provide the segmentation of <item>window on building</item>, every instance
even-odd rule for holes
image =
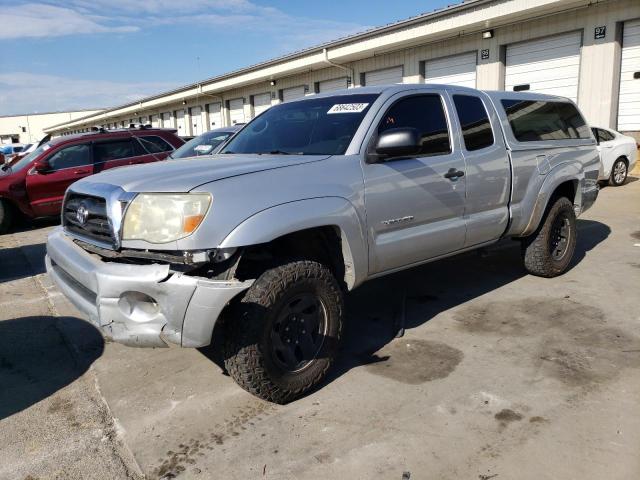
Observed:
[[[505,99],[501,101],[506,113],[515,138],[521,142],[581,139],[590,139],[589,129],[581,115],[573,104],[566,102],[559,102]]]
[[[51,170],[59,170],[69,168],[74,168],[90,164],[91,160],[90,148],[88,144],[79,144],[64,148],[53,154],[48,160]]]
[[[378,128],[378,134],[397,128],[415,128],[420,132],[422,147],[420,153],[416,156],[426,156],[447,154],[451,152],[451,145],[447,122],[441,97],[437,95],[422,95],[403,98],[391,106],[384,116]]]
[[[485,148],[494,144],[494,138],[490,122],[487,111],[482,101],[479,97],[467,95],[454,95],[453,98],[455,106],[462,129],[464,142],[466,150],[473,151]]]

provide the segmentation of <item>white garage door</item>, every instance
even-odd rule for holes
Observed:
[[[218,101],[217,103],[210,103],[206,105],[207,110],[209,115],[209,121],[208,130],[222,127],[221,105]]]
[[[146,125],[149,124],[149,120],[147,116],[143,116],[142,118],[141,116],[140,122],[142,125]]]
[[[582,37],[580,32],[574,32],[527,42],[523,42],[507,46],[506,53],[505,86],[506,91],[522,91],[526,90],[567,97],[577,102],[580,61],[580,52]]]
[[[171,114],[170,112],[166,112],[161,114],[162,120],[162,124],[163,128],[172,128],[173,126],[171,119]]]
[[[192,130],[191,135],[195,136],[199,135],[203,133],[202,119],[201,115],[202,111],[201,107],[192,107],[190,111],[191,115],[191,120]]]
[[[254,117],[265,111],[271,107],[271,92],[266,92],[268,93],[258,94],[253,96],[253,111]]]
[[[640,130],[640,19],[635,21],[625,22],[623,28],[623,32],[620,85],[618,115],[618,130],[625,131],[636,131]]]
[[[366,72],[364,76],[365,86],[380,85],[403,83],[403,67],[401,66],[369,72]]]
[[[448,84],[474,88],[476,87],[476,52],[469,53],[425,61],[425,83],[429,83]]]
[[[348,88],[347,77],[343,77],[341,78],[327,80],[319,82],[318,87],[320,93],[328,92],[337,90],[346,89]]]
[[[294,87],[283,89],[282,94],[282,98],[283,102],[285,102],[296,99],[301,98],[305,96],[305,86],[297,86],[299,87]]]
[[[158,115],[151,115],[150,118],[152,127],[154,128],[158,128],[160,126],[159,123],[159,119]]]
[[[184,115],[184,110],[180,110],[175,112],[176,114],[176,123],[177,133],[178,135],[183,136],[188,135],[186,132],[186,127]]]
[[[243,97],[238,99],[234,99],[229,101],[229,114],[231,126],[236,124],[245,122],[244,109],[244,101]]]

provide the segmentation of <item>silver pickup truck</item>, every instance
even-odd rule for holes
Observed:
[[[487,245],[509,236],[521,239],[525,269],[535,275],[550,277],[563,273],[569,266],[576,245],[576,218],[596,200],[599,162],[595,139],[575,105],[567,99],[530,93],[486,92],[455,86],[429,85],[395,85],[344,90],[277,105],[255,118],[221,147],[221,154],[117,169],[83,179],[69,187],[63,204],[62,225],[48,236],[46,268],[58,287],[107,337],[127,345],[147,347],[202,347],[212,342],[212,331],[221,327],[225,367],[238,384],[258,397],[280,403],[290,401],[321,382],[334,360],[341,336],[344,317],[343,294],[369,279]]]

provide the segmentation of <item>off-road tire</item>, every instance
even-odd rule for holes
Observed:
[[[6,233],[13,224],[14,214],[13,207],[5,200],[0,199],[0,234]]]
[[[230,318],[225,322],[225,341],[224,350],[225,366],[229,374],[243,389],[264,400],[281,404],[289,402],[303,395],[322,381],[335,359],[341,337],[344,307],[342,293],[336,280],[329,270],[319,263],[311,261],[294,261],[266,271],[257,279],[244,296],[233,308]],[[312,293],[324,305],[325,331],[324,340],[315,359],[300,371],[289,372],[278,365],[271,339],[273,325],[282,309],[296,294]]]
[[[558,197],[550,203],[539,227],[533,234],[523,240],[523,256],[525,269],[532,275],[550,278],[560,275],[568,269],[574,253],[576,244],[576,218],[573,204],[567,197]],[[553,231],[557,221],[564,221],[565,218],[568,223],[567,228],[569,235],[565,252],[561,258],[554,258],[551,249]]]
[[[614,163],[611,170],[611,174],[609,180],[610,185],[615,186],[622,186],[626,181],[628,174],[628,164],[624,158],[618,158]],[[616,169],[624,169],[624,175],[622,179],[616,180]]]

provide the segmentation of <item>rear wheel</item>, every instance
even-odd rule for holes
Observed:
[[[610,180],[611,185],[616,186],[620,186],[624,184],[626,180],[628,173],[628,168],[626,160],[622,158],[618,158],[613,164],[611,173]]]
[[[523,240],[523,248],[524,265],[528,272],[534,275],[545,277],[555,277],[565,272],[568,268],[574,254],[576,242],[576,217],[572,202],[567,197],[560,197],[555,200],[548,209],[542,222],[534,234]]]
[[[235,313],[227,322],[225,336],[225,366],[230,375],[242,388],[263,399],[277,403],[286,403],[302,395],[321,382],[334,361],[342,331],[343,302],[342,293],[334,277],[328,269],[319,263],[310,261],[296,261],[268,270],[257,279],[240,302],[235,307]]]
[[[5,200],[0,199],[0,234],[6,233],[13,224],[14,217],[14,213],[12,205]]]

